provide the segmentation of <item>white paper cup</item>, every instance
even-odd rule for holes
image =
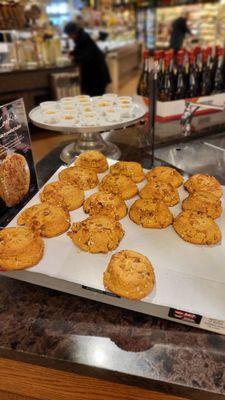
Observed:
[[[77,115],[75,111],[68,111],[64,110],[62,113],[62,119],[64,122],[71,123],[69,122],[73,123],[76,122],[77,118]]]
[[[117,94],[111,93],[106,93],[108,94],[104,94],[103,97],[104,99],[108,100],[113,103],[115,104],[117,102],[118,96]]]
[[[96,126],[97,124],[97,115],[95,113],[91,112],[86,112],[81,115],[81,124],[84,126]]]
[[[40,103],[40,107],[42,111],[49,110],[57,110],[59,107],[58,102],[54,101],[48,101]]]
[[[59,100],[60,104],[74,104],[75,100],[74,101],[74,97],[66,97],[62,98]]]
[[[80,104],[79,107],[81,113],[95,112],[94,111],[94,109],[91,103],[86,104],[86,103],[84,104]]]
[[[71,112],[75,112],[75,104],[73,103],[62,103],[61,106],[61,110],[64,112],[68,112],[66,111]]]
[[[59,111],[55,110],[47,109],[48,110],[43,110],[42,113],[43,121],[48,124],[55,124],[59,122],[60,122],[61,118],[61,113]]]
[[[96,108],[97,112],[101,115],[105,115],[105,113],[106,109],[107,109],[112,106],[112,103],[110,101],[103,99],[101,101],[96,104]]]
[[[99,101],[102,101],[102,96],[95,96],[91,98],[92,101],[94,105],[95,104],[99,103]]]
[[[118,98],[118,103],[121,105],[130,105],[134,102],[132,102],[132,97],[128,96],[122,96]]]
[[[116,108],[107,108],[105,111],[105,118],[107,122],[119,122],[121,119],[119,110]]]
[[[126,105],[120,104],[119,109],[121,119],[122,118],[129,118],[133,117],[134,113],[133,112],[133,105]]]
[[[74,99],[79,102],[85,100],[90,100],[91,99],[89,95],[76,95]]]

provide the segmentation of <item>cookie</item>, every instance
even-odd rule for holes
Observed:
[[[43,257],[44,249],[44,243],[42,238],[38,237],[32,243],[27,250],[27,247],[23,253],[17,254],[9,256],[1,256],[0,254],[0,267],[5,270],[19,270],[29,268],[34,266],[38,264],[42,258]]]
[[[132,179],[133,182],[138,183],[144,180],[145,179],[145,175],[142,168],[141,164],[137,163],[138,162],[126,161],[120,161],[110,167],[110,173],[113,175],[123,175],[131,179]]]
[[[81,154],[79,156],[75,161],[75,165],[76,167],[85,168],[91,169],[97,173],[101,173],[105,172],[108,168],[108,163],[106,157],[100,152],[95,150],[91,150]]]
[[[68,235],[76,245],[86,252],[95,253],[107,253],[117,248],[120,242],[124,235],[124,231],[120,223],[114,219],[103,215],[89,217],[82,222],[74,223],[72,226],[72,231],[68,233]]]
[[[25,157],[19,154],[14,153],[6,156],[0,164],[0,196],[5,203],[7,207],[11,207],[16,205],[20,203],[29,191],[30,181],[30,171],[27,163]]]
[[[42,236],[47,237],[54,237],[60,235],[68,230],[70,226],[70,217],[68,211],[64,210],[63,208],[46,203],[38,204],[26,209],[19,216],[17,221],[19,225],[25,225],[39,232]]]
[[[205,191],[213,193],[216,197],[221,198],[223,194],[222,188],[219,182],[215,177],[205,174],[198,174],[191,176],[184,184],[185,189],[190,193],[198,192],[201,191]]]
[[[169,206],[170,207],[172,207],[179,203],[179,195],[177,189],[173,187],[170,183],[167,183],[153,180],[143,187],[140,192],[140,197],[143,199],[147,199],[152,201],[153,202],[162,202]]]
[[[184,211],[178,215],[175,220],[173,226],[178,235],[184,240],[191,243],[205,245],[211,245],[216,244],[220,242],[222,237],[221,232],[218,226],[212,218],[204,214],[193,211]]]
[[[88,190],[92,189],[96,187],[99,181],[97,175],[93,170],[83,169],[76,167],[70,167],[63,170],[59,173],[59,179],[64,182],[70,183],[76,186],[85,191]]]
[[[59,206],[70,211],[77,209],[82,206],[84,199],[84,191],[78,187],[66,182],[61,181],[55,182],[47,184],[40,195],[41,202],[46,202],[49,204]]]
[[[8,227],[1,230],[0,231],[0,256],[12,256],[16,254],[24,253],[24,249],[28,249],[29,247],[32,243],[34,239],[34,234],[32,230],[30,228],[26,227]]]
[[[175,169],[170,167],[162,166],[158,166],[160,167],[156,167],[149,171],[146,175],[147,180],[149,181],[154,180],[169,183],[175,188],[177,188],[183,184],[183,178],[181,174]]]
[[[155,284],[155,276],[153,268],[148,258],[141,254],[130,250],[125,250],[113,255],[108,266],[106,271],[104,273],[103,280],[105,288],[118,295],[119,296],[132,300],[141,300],[152,292]]]
[[[142,199],[137,199],[131,207],[129,212],[129,216],[132,221],[139,225],[141,225],[145,228],[156,228],[160,229],[165,228],[172,224],[173,220],[173,216],[169,209],[167,205],[163,203],[154,203],[150,200]]]
[[[85,200],[83,208],[85,213],[88,213],[90,216],[95,215],[104,215],[109,216],[118,220],[119,220],[125,217],[127,213],[127,207],[124,201],[118,196],[111,193],[99,192],[93,194]]]
[[[43,256],[44,248],[44,243],[42,238],[38,234],[27,227],[10,227],[4,229],[0,231],[0,267],[5,270],[16,270],[23,269],[31,267],[35,265],[40,261]]]
[[[213,193],[205,191],[198,191],[200,192],[195,192],[189,195],[189,197],[184,200],[182,204],[182,208],[184,211],[187,210],[195,211],[203,213],[210,217],[214,219],[216,219],[220,217],[222,213],[222,207],[220,199],[213,194]]]
[[[99,191],[102,191],[108,193],[112,193],[116,195],[118,195],[124,200],[130,199],[131,198],[135,196],[138,192],[138,188],[136,184],[129,178],[123,175],[118,175],[107,174],[102,180],[99,186]]]

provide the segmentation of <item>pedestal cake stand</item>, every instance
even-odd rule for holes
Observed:
[[[58,132],[74,134],[75,133],[79,134],[76,141],[66,146],[61,152],[60,157],[62,161],[68,164],[72,162],[76,156],[85,151],[92,150],[99,150],[108,157],[113,159],[117,159],[120,157],[121,153],[118,147],[114,144],[103,139],[102,134],[106,132],[125,128],[133,125],[143,119],[143,118],[146,113],[146,107],[135,103],[134,110],[134,116],[131,118],[125,118],[121,121],[116,123],[110,122],[105,122],[102,117],[98,126],[91,126],[77,125],[71,122],[63,121],[53,124],[46,123],[43,119],[41,108],[37,107],[30,112],[29,117],[33,124],[41,128]]]

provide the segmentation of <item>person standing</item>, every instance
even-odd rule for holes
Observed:
[[[74,22],[70,22],[65,25],[64,32],[75,42],[75,47],[71,54],[75,64],[76,63],[80,66],[81,78],[81,89],[82,93],[87,94],[91,96],[99,96],[104,94],[107,86],[111,81],[109,72],[103,52],[99,48],[89,35],[89,34],[84,31],[83,28],[78,25]]]
[[[189,17],[188,13],[187,13],[182,16],[176,19],[172,24],[172,28],[170,42],[170,48],[174,49],[176,53],[177,52],[182,48],[184,39],[185,39],[186,34],[192,35],[191,34],[191,32],[188,26],[188,17]]]

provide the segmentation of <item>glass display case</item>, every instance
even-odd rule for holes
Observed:
[[[34,31],[30,30],[13,30],[9,31],[0,31],[0,72],[10,71],[20,69],[32,69],[51,66],[64,66],[70,64],[68,57],[63,54],[62,44],[59,36],[55,35],[50,38],[44,38]]]

